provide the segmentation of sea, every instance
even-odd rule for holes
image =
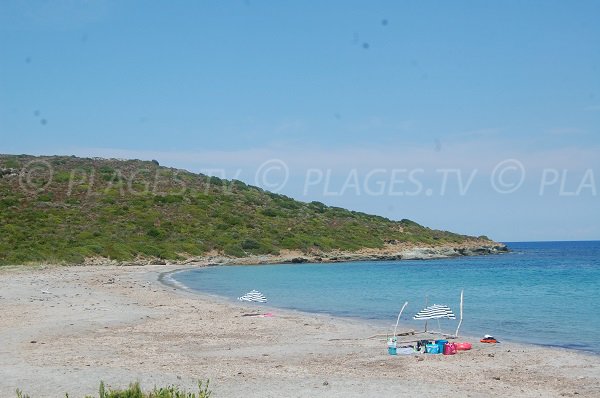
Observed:
[[[455,332],[460,314],[460,293],[464,290],[463,319],[459,333],[472,336],[492,335],[500,341],[510,341],[568,348],[600,354],[600,241],[560,241],[556,242],[507,242],[510,252],[505,254],[430,260],[376,261],[317,264],[291,264],[244,266],[218,266],[181,271],[170,276],[177,282],[190,290],[219,296],[232,300],[256,288],[268,298],[267,308],[281,308],[364,320],[392,330],[401,306],[408,302],[400,321],[402,326],[421,330],[425,327],[424,321],[413,320],[413,316],[427,305],[438,304],[450,306],[457,320],[428,320],[428,329],[451,333]],[[262,304],[254,304],[258,310]]]

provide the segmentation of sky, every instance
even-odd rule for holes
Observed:
[[[244,0],[216,1],[3,0],[0,4],[0,153],[155,159],[164,165],[240,180],[305,201],[313,200],[396,219],[409,218],[427,226],[506,241],[600,239],[600,30],[598,1],[337,1],[318,2]]]

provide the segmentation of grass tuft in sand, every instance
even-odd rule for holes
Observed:
[[[176,386],[170,386],[159,388],[155,387],[151,392],[143,392],[139,382],[131,383],[127,389],[121,390],[107,390],[103,381],[100,382],[98,398],[209,398],[212,394],[209,388],[209,382],[207,379],[206,384],[199,380],[198,385],[198,393],[188,392]],[[30,396],[26,394],[21,390],[17,388],[16,393],[17,398],[30,398]],[[67,392],[64,397],[69,398],[69,394]],[[84,398],[95,398],[91,396],[87,396]]]

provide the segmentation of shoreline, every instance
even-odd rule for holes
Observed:
[[[96,393],[101,379],[111,388],[123,387],[135,379],[145,386],[175,384],[191,390],[199,379],[210,379],[214,397],[244,396],[253,397],[306,396],[338,397],[357,396],[403,396],[428,395],[449,397],[476,396],[591,396],[600,395],[600,357],[570,350],[509,343],[490,346],[475,342],[473,349],[453,356],[433,355],[388,356],[383,338],[368,339],[382,330],[357,320],[278,309],[270,319],[244,315],[257,312],[255,308],[176,288],[159,282],[160,274],[177,271],[177,266],[147,266],[143,267],[48,267],[0,269],[0,316],[4,320],[0,325],[0,368],[5,376],[0,379],[0,396],[14,396],[15,387],[36,398],[68,396],[77,397]]]
[[[232,299],[221,295],[208,293],[190,288],[184,284],[171,278],[171,275],[182,272],[208,267],[221,267],[230,265],[226,265],[214,264],[216,265],[198,266],[192,266],[180,268],[170,271],[166,271],[160,274],[157,281],[171,288],[174,288],[182,292],[204,298],[216,300],[231,305],[240,304]],[[362,323],[368,326],[378,328],[384,328],[385,321],[381,319],[375,319],[371,320],[358,317],[342,316],[325,312],[314,312],[275,306],[261,304],[257,311],[261,309],[283,311],[293,313],[303,316],[322,316],[345,321],[356,322]],[[500,344],[508,343],[525,347],[530,346],[569,351],[575,353],[600,357],[600,351],[598,352],[557,345],[537,343],[524,341],[503,337]],[[455,340],[461,340],[479,341],[480,337],[475,336],[468,333],[459,335]],[[400,330],[411,330],[410,325],[400,322],[398,326]],[[390,317],[391,325],[395,321]],[[164,279],[172,279],[169,281]]]

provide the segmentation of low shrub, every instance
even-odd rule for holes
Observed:
[[[204,383],[201,381],[198,382],[198,392],[188,392],[176,386],[169,386],[160,388],[154,387],[152,391],[144,392],[139,383],[140,382],[131,383],[128,388],[120,390],[107,389],[104,384],[104,382],[100,382],[98,394],[98,398],[209,398],[212,394],[211,390],[209,390],[209,382],[208,380]],[[23,393],[23,391],[17,388],[16,393],[16,398],[32,398],[27,394]],[[69,398],[69,394],[65,393],[65,398]],[[87,396],[84,398],[96,398],[92,396]]]

